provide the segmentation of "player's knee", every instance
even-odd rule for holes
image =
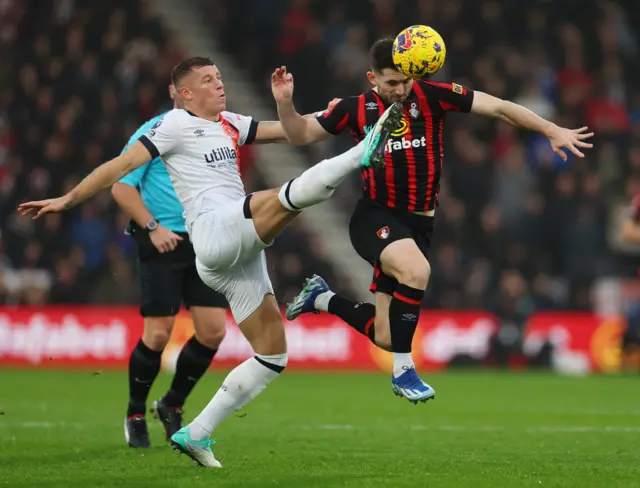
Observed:
[[[151,349],[157,351],[163,350],[169,341],[173,327],[174,317],[145,317],[143,336],[143,342]]]
[[[280,310],[273,295],[267,294],[259,308],[246,319],[238,325],[251,345],[256,354],[268,356],[275,355],[286,354],[287,350],[286,337],[284,328],[284,324]]]
[[[404,257],[396,261],[390,268],[390,274],[400,283],[407,286],[418,289],[426,289],[430,276],[431,268],[429,263],[421,253],[419,256],[410,256]]]
[[[218,349],[223,341],[226,335],[226,329],[223,323],[221,327],[213,323],[211,327],[204,327],[196,332],[196,337],[199,342],[204,345],[210,349]]]
[[[382,271],[387,275],[391,276],[400,283],[407,286],[418,289],[426,289],[430,274],[431,269],[429,263],[423,253],[412,239],[403,239],[393,242],[386,247],[380,255],[380,259]]]
[[[226,310],[219,308],[211,308],[191,307],[190,311],[194,322],[195,336],[200,343],[211,349],[218,349],[226,334]]]
[[[255,344],[254,348],[259,354],[270,355],[287,354],[286,339],[284,328],[284,324],[280,315],[278,313],[278,318],[274,317],[270,320],[265,320],[263,330]]]
[[[431,270],[430,265],[426,259],[423,259],[421,263],[416,263],[412,266],[408,266],[402,269],[397,279],[399,283],[403,284],[410,287],[423,290],[426,289],[429,279]]]

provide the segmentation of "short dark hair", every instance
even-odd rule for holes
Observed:
[[[394,39],[388,38],[384,38],[376,41],[372,46],[369,52],[371,70],[380,73],[383,69],[387,68],[398,71],[397,70],[393,62],[392,50],[393,48]]]
[[[180,81],[186,76],[195,68],[199,68],[205,66],[213,66],[214,64],[210,58],[206,57],[192,57],[184,60],[179,63],[173,67],[171,74],[171,80],[174,86],[177,86]]]

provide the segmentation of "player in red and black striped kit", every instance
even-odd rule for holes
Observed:
[[[435,395],[433,389],[417,377],[411,355],[411,345],[420,313],[420,305],[431,272],[427,257],[432,237],[443,158],[443,130],[448,111],[469,112],[500,119],[519,127],[542,133],[548,137],[554,150],[563,156],[565,148],[582,157],[578,147],[592,147],[584,141],[592,136],[585,128],[574,130],[565,129],[541,118],[523,107],[453,83],[446,84],[412,80],[396,70],[392,60],[392,38],[376,41],[370,52],[371,69],[367,75],[373,87],[367,93],[344,99],[314,119],[305,119],[295,111],[291,97],[274,91],[280,119],[290,142],[300,145],[309,144],[348,130],[360,141],[389,104],[402,101],[404,108],[403,124],[387,142],[384,168],[362,170],[363,194],[355,209],[350,222],[350,237],[355,250],[375,268],[371,290],[375,295],[375,305],[353,302],[332,293],[321,278],[313,277],[288,308],[287,316],[291,319],[304,312],[327,311],[340,317],[379,346],[394,353],[394,369],[392,384],[394,392],[414,402],[427,400]],[[289,85],[293,94],[293,80],[284,67],[274,71],[272,82],[281,86]]]

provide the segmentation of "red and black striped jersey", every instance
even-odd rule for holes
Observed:
[[[404,114],[401,127],[393,133],[387,142],[385,167],[379,170],[363,169],[364,196],[389,207],[403,209],[412,212],[433,210],[436,205],[443,158],[443,132],[447,111],[471,112],[474,92],[454,83],[446,84],[423,81],[415,81],[409,97],[404,103]],[[329,110],[321,114],[317,119],[327,132],[336,135],[348,128],[358,142],[362,140],[386,108],[382,99],[373,89],[361,95],[344,99]]]

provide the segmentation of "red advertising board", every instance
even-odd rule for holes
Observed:
[[[526,325],[524,346],[525,352],[534,352],[546,340],[555,345],[554,365],[556,369],[577,373],[592,372],[612,372],[620,369],[620,339],[626,326],[622,318],[616,317],[603,318],[588,312],[579,313],[575,312],[555,312],[533,314]]]
[[[37,308],[0,308],[0,366],[126,368],[129,352],[141,336],[142,320],[136,307],[60,307]],[[391,354],[378,349],[336,317],[326,314],[303,316],[286,324],[290,367],[314,369],[390,370]],[[525,336],[525,348],[534,351],[547,339],[557,346],[559,366],[574,364],[578,369],[585,365],[587,371],[607,371],[616,369],[619,362],[617,343],[622,327],[620,321],[599,319],[592,314],[534,314],[527,325]],[[414,358],[418,367],[424,370],[438,370],[446,367],[455,356],[462,355],[480,360],[487,356],[490,337],[497,331],[497,322],[491,314],[482,312],[425,311],[421,315],[419,326],[413,343]],[[226,337],[212,366],[229,369],[253,354],[251,348],[229,315]],[[172,338],[163,355],[163,367],[172,369],[182,345],[194,333],[189,313],[183,312],[177,318]]]

